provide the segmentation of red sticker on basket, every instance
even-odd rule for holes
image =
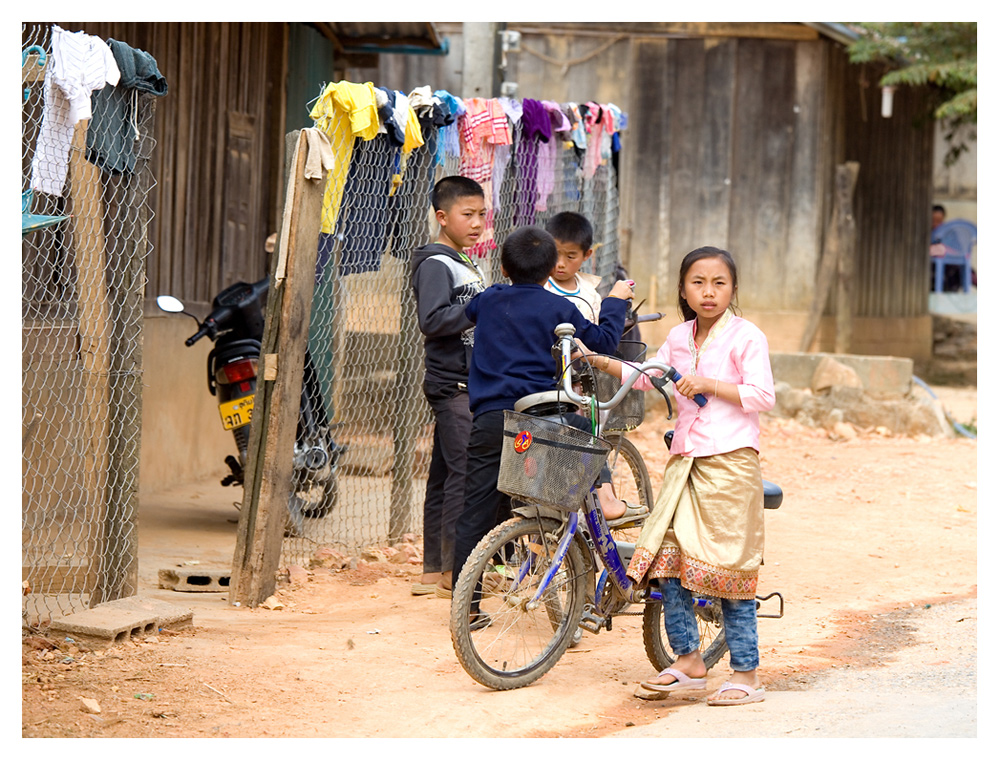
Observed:
[[[521,453],[525,452],[532,444],[532,434],[527,431],[522,431],[514,438],[514,448],[516,452]]]
[[[537,460],[533,457],[530,456],[525,458],[524,463],[524,470],[525,476],[529,479],[534,479],[537,475],[538,469]]]

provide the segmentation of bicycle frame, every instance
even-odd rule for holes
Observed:
[[[609,577],[627,601],[634,603],[660,600],[661,596],[657,588],[635,591],[619,552],[617,543],[608,528],[595,493],[591,488],[582,505],[585,521],[591,536],[593,549],[604,565],[604,572],[595,587],[595,605],[601,613],[599,602]],[[623,379],[620,389],[606,402],[574,392],[571,374],[568,370],[572,364],[572,338],[576,330],[570,323],[559,324],[555,331],[560,344],[562,390],[571,401],[585,408],[593,405],[600,410],[610,410],[618,406],[640,376],[651,370],[659,370],[665,377],[677,380],[680,376],[673,367],[654,360],[638,364],[627,379]],[[537,607],[560,568],[563,560],[579,528],[579,511],[574,511],[567,517],[567,525],[552,559],[552,563],[529,604]],[[519,570],[519,580],[526,576],[527,565]],[[596,435],[600,434],[600,423],[596,422]]]

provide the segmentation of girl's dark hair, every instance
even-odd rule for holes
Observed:
[[[737,291],[738,281],[736,264],[731,254],[725,250],[710,246],[703,246],[688,253],[684,258],[681,264],[678,285],[678,302],[680,311],[685,321],[696,319],[697,315],[682,296],[685,276],[696,261],[709,258],[721,258],[726,264],[732,277],[733,295],[731,306],[737,309]]]
[[[506,238],[501,249],[501,261],[503,268],[511,282],[517,284],[536,284],[543,283],[556,265],[558,258],[556,245],[552,235],[540,228],[528,226],[515,229]]]

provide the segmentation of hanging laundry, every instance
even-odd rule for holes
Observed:
[[[539,143],[549,143],[552,137],[551,120],[547,111],[541,102],[533,99],[523,99],[522,104],[522,113],[520,139],[517,149],[519,172],[522,182],[517,194],[514,222],[515,226],[531,225],[535,224],[535,214],[538,195],[538,165]]]
[[[167,94],[167,81],[159,71],[155,58],[148,53],[113,39],[108,39],[107,43],[112,52],[121,74],[118,84],[95,91],[92,97],[93,117],[87,130],[87,160],[112,174],[131,173],[134,169],[140,135],[138,121],[138,101],[141,94],[163,96]]]
[[[502,97],[498,100],[509,122],[512,138],[511,144],[507,144],[496,146],[492,179],[494,218],[501,212],[501,202],[503,185],[507,170],[512,160],[513,148],[513,137],[520,122],[522,114],[522,108],[520,102],[507,97]]]
[[[342,240],[338,272],[341,276],[379,270],[388,241],[388,208],[398,152],[389,145],[388,135],[377,135],[372,140],[360,141],[355,148],[343,191],[343,197],[348,200],[340,211],[336,236],[321,234],[317,265],[317,273],[329,271],[329,258],[335,247],[335,238]]]
[[[402,125],[396,119],[396,100],[394,91],[384,87],[377,87],[375,92],[379,122],[379,133],[388,135],[389,140],[392,145],[402,147],[405,141],[405,133]]]
[[[81,32],[69,33],[57,25],[52,26],[52,50],[45,73],[43,86],[44,102],[43,117],[32,160],[31,186],[34,190],[61,197],[66,181],[74,127],[79,121],[92,118],[91,94],[108,84],[117,85],[122,75],[110,47],[98,37]]]
[[[439,139],[438,163],[443,165],[447,158],[459,158],[461,154],[458,120],[465,112],[465,106],[462,100],[444,90],[438,90],[434,93],[448,110],[453,121],[444,127]]]
[[[567,133],[570,128],[569,121],[557,103],[553,101],[541,101],[542,105],[548,114],[551,128],[551,136],[549,140],[540,144],[538,148],[537,193],[535,207],[536,211],[542,212],[546,211],[548,198],[556,186],[556,170],[557,158],[561,148],[558,132]]]
[[[465,113],[458,119],[461,150],[461,159],[458,173],[476,181],[483,187],[487,208],[486,221],[483,233],[477,243],[466,252],[472,255],[483,256],[496,247],[493,228],[494,198],[492,183],[496,146],[511,144],[511,136],[506,114],[498,100],[474,98],[465,100]]]
[[[329,174],[324,198],[321,233],[332,233],[335,228],[347,175],[350,166],[356,137],[369,141],[377,135],[380,127],[375,88],[371,82],[359,84],[343,81],[327,85],[309,113],[315,126],[328,136],[336,161],[336,169]]]

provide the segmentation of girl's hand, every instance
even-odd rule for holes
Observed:
[[[573,338],[576,346],[571,355],[571,359],[574,360],[584,358],[584,361],[591,361],[586,357],[592,354],[588,347],[578,338]]]
[[[715,385],[715,380],[693,375],[685,375],[675,385],[676,391],[685,397],[690,399],[699,393],[707,396],[713,392]]]

